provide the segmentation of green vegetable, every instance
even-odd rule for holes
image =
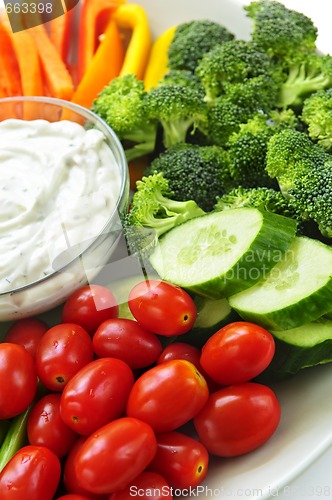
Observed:
[[[271,331],[276,343],[276,350],[275,355],[270,365],[265,371],[263,375],[265,381],[280,380],[290,376],[294,375],[305,368],[327,363],[332,362],[332,321],[318,321],[316,322],[308,323],[295,328],[279,331]]]
[[[267,52],[273,58],[278,62],[282,62],[285,56],[296,53],[306,53],[315,51],[315,47],[317,36],[317,29],[310,18],[299,12],[289,9],[283,4],[273,0],[261,0],[259,1],[254,1],[244,8],[253,23],[252,26],[251,38],[262,50]]]
[[[306,133],[288,129],[272,137],[269,142],[267,154],[267,171],[270,176],[276,178],[283,194],[291,199],[292,203],[300,218],[313,221],[318,225],[318,229],[324,237],[332,238],[332,156],[320,146],[312,142]]]
[[[208,211],[212,210],[217,196],[227,191],[231,185],[231,181],[229,169],[229,156],[225,150],[217,146],[203,146],[183,144],[170,148],[156,158],[150,165],[145,173],[149,175],[155,172],[162,172],[164,177],[168,180],[169,186],[172,192],[173,199],[182,201],[193,200],[204,210]]]
[[[166,233],[160,240],[150,257],[151,264],[161,278],[174,283],[184,288],[211,299],[218,299],[248,288],[261,279],[264,275],[286,251],[295,235],[296,223],[291,219],[252,208],[239,208],[232,210],[226,210],[219,212],[211,212],[203,216],[186,222]]]
[[[203,55],[217,45],[234,38],[234,34],[229,31],[226,27],[210,20],[201,19],[179,24],[176,29],[173,39],[168,50],[168,65],[170,69],[185,70],[194,72],[197,65]]]
[[[276,188],[277,184],[275,180],[270,177],[266,171],[266,156],[269,139],[276,133],[286,128],[295,128],[298,121],[293,111],[289,109],[281,112],[274,110],[267,114],[261,112],[256,114],[245,123],[240,125],[239,130],[231,135],[228,142],[228,150],[230,166],[230,170],[233,181],[233,185],[239,185],[243,187],[254,187],[263,186]]]
[[[0,471],[4,468],[7,463],[17,451],[27,443],[27,423],[32,406],[31,404],[26,410],[19,415],[12,419],[10,426],[3,440],[0,450]]]
[[[221,328],[227,324],[240,318],[231,308],[226,298],[224,298],[213,300],[196,295],[194,299],[198,314],[196,321],[192,329],[187,333],[176,339],[181,342],[186,342],[201,348],[211,335],[217,332]]]
[[[332,300],[332,248],[316,240],[300,236],[295,239],[284,256],[271,270],[265,277],[252,287],[229,298],[229,303],[244,320],[254,322],[268,329],[279,330],[294,328],[303,324],[316,320],[331,310]]]
[[[147,94],[144,90],[144,81],[138,80],[133,73],[113,79],[101,92],[92,105],[92,111],[101,117],[115,132],[123,143],[126,155],[128,161],[150,153],[154,151],[156,143],[157,129],[157,123],[149,118],[146,103],[146,98]]]
[[[328,89],[321,90],[314,93],[304,101],[301,118],[308,127],[308,132],[311,139],[318,142],[325,150],[332,151],[332,88]]]
[[[136,188],[131,204],[130,210],[123,220],[124,230],[127,240],[129,248],[132,253],[137,252],[141,252],[146,247],[150,248],[162,234],[189,219],[203,215],[205,213],[193,200],[183,201],[177,201],[171,198],[172,193],[169,187],[168,180],[164,178],[161,172],[148,176],[144,176],[141,180],[137,181]]]
[[[188,134],[195,132],[196,128],[205,130],[207,118],[207,107],[201,89],[191,85],[185,85],[177,83],[168,83],[162,86],[162,82],[156,87],[151,89],[147,94],[147,108],[150,119],[156,121],[162,125],[164,146],[167,148],[178,143],[185,142]]]

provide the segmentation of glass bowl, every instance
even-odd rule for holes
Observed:
[[[122,147],[116,135],[97,115],[82,107],[59,99],[44,97],[11,97],[0,99],[0,192],[0,204],[5,208],[0,215],[0,238],[2,242],[0,258],[0,321],[9,321],[31,316],[50,310],[63,303],[71,293],[91,280],[109,260],[117,247],[122,235],[121,214],[127,210],[129,198],[129,178],[128,167]],[[36,203],[33,197],[35,185],[44,190],[39,200],[39,216],[38,229],[43,236],[37,242],[35,229],[25,240],[20,250],[20,233],[29,219],[28,211],[34,212]],[[65,175],[77,175],[71,179],[73,190],[67,196],[60,194],[61,182],[57,173],[50,178],[43,167],[49,165],[49,172],[57,164],[64,163]],[[26,149],[31,144],[19,127],[38,127],[32,134],[38,141],[50,125],[57,128],[48,144],[39,147],[39,142],[34,143],[34,149],[27,154]],[[74,133],[66,126],[78,128],[84,136],[81,140],[83,146],[76,147]],[[67,218],[70,213],[71,227],[75,218],[80,218],[79,232],[75,226],[71,233],[67,232]],[[1,127],[7,127],[12,122],[14,139],[9,143]],[[92,164],[96,159],[103,164],[103,172],[93,175]],[[42,260],[49,259],[48,271],[44,268],[39,274],[34,270]],[[102,148],[103,154],[102,163],[95,155],[95,144]],[[35,173],[32,169],[39,160],[43,162],[41,173]],[[8,196],[4,190],[7,184],[10,189],[16,186],[16,191]],[[57,143],[58,137],[70,138],[71,143]],[[26,193],[31,188],[33,193],[32,199],[26,202]],[[51,239],[59,228],[59,244]],[[68,145],[74,148],[72,154],[68,153]],[[9,174],[9,170],[13,171],[14,182]],[[20,122],[4,121],[17,118]],[[23,155],[17,160],[17,150]],[[49,156],[53,150],[54,154],[51,161]],[[81,152],[88,150],[89,157]],[[91,144],[86,146],[87,139]]]

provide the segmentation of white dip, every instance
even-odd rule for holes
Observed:
[[[42,120],[29,121],[11,119],[0,122],[0,293],[26,284],[50,274],[54,270],[53,263],[58,256],[72,245],[79,244],[96,236],[102,229],[115,208],[119,194],[121,181],[119,170],[112,152],[106,144],[102,133],[96,129],[86,130],[80,125],[66,120],[53,123]]]

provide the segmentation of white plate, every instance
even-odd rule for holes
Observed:
[[[315,493],[313,489],[302,491],[297,495],[290,485],[291,481],[303,471],[332,444],[332,370],[332,364],[307,370],[288,381],[277,384],[274,387],[282,408],[282,418],[276,433],[267,443],[257,450],[247,455],[232,459],[217,459],[212,461],[207,478],[200,487],[201,491],[198,498],[246,498],[258,500],[269,498],[276,498],[281,495],[295,499],[320,496],[319,484]],[[239,38],[248,39],[250,32],[250,20],[244,16],[243,7],[249,1],[231,0],[132,0],[146,7],[153,35],[156,36],[171,25],[197,18],[209,18],[223,23]],[[332,0],[285,0],[282,2],[290,8],[303,12],[312,18],[319,30],[317,45],[322,52],[332,53],[332,40],[330,36],[332,13]],[[332,496],[331,488],[327,485],[326,490],[321,492],[321,496]]]

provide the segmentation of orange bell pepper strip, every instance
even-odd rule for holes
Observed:
[[[74,91],[74,85],[70,74],[65,64],[62,60],[54,45],[53,45],[48,36],[45,26],[42,25],[26,30],[32,37],[37,49],[46,85],[49,90],[50,95],[61,99],[70,100]]]
[[[149,90],[154,87],[156,87],[158,83],[165,75],[169,71],[168,64],[168,50],[171,43],[173,39],[176,30],[176,26],[172,26],[162,33],[155,41],[152,46],[144,77],[145,90]]]
[[[8,96],[22,95],[21,80],[20,72],[14,49],[12,45],[10,37],[2,19],[1,18],[0,29],[0,46],[2,50],[0,50],[0,81],[1,93]]]
[[[77,75],[78,81],[80,81],[92,60],[93,57],[99,44],[99,36],[104,33],[111,18],[114,11],[126,0],[81,0],[81,6],[79,27],[78,48],[78,62]]]
[[[74,94],[72,101],[85,107],[90,108],[93,102],[104,87],[114,78],[119,75],[125,56],[125,49],[121,35],[114,21],[110,21],[107,29],[101,40],[100,44]]]
[[[20,74],[21,90],[22,95],[27,96],[39,96],[43,95],[43,84],[38,52],[36,47],[30,35],[27,31],[21,31],[13,33],[7,19],[4,17],[0,19],[0,29],[2,33],[5,31],[8,38],[6,48],[11,44],[13,50],[16,58]]]
[[[131,29],[131,35],[126,52],[124,63],[120,73],[120,77],[127,74],[135,74],[138,79],[142,79],[144,74],[151,47],[151,35],[146,12],[143,7],[137,4],[123,4],[118,7],[113,16],[113,18],[120,28],[121,29]]]

